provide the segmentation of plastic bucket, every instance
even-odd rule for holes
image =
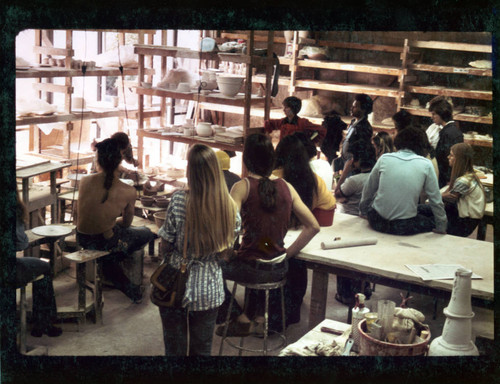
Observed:
[[[397,344],[380,341],[370,336],[367,332],[366,319],[364,319],[358,324],[358,328],[360,336],[360,340],[359,355],[364,356],[422,356],[427,354],[429,342],[431,337],[430,332],[425,340],[422,342],[414,344]]]

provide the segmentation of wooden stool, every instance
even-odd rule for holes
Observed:
[[[26,292],[26,288],[27,284],[31,284],[36,281],[43,279],[45,277],[42,273],[34,279],[18,289],[20,289],[20,321],[19,344],[19,350],[21,354],[26,354],[27,352],[26,340],[27,324],[27,311]]]
[[[286,278],[285,278],[278,282],[254,284],[238,282],[235,281],[233,285],[232,298],[230,302],[226,320],[224,324],[224,330],[220,345],[219,356],[221,356],[224,342],[226,342],[231,346],[239,350],[239,356],[241,356],[243,351],[261,353],[263,353],[265,357],[269,351],[273,351],[281,348],[287,345],[286,334],[285,312],[284,293],[284,286],[286,283]],[[247,288],[245,295],[244,312],[247,308],[248,304],[249,293],[248,289],[263,290],[265,291],[265,311],[264,316],[265,320],[264,324],[263,349],[251,349],[243,346],[244,341],[244,337],[240,337],[240,345],[235,345],[232,341],[227,338],[227,331],[230,319],[231,310],[236,293],[237,285]],[[273,348],[268,350],[267,343],[268,335],[269,295],[269,291],[280,288],[281,294],[282,326],[282,333],[271,331],[273,333],[277,333],[281,339],[281,343]]]
[[[98,259],[105,256],[109,255],[109,251],[90,250],[82,249],[64,256],[69,261],[76,263],[76,269],[78,288],[78,306],[76,310],[62,310],[58,313],[59,317],[70,318],[77,317],[79,327],[82,320],[85,325],[87,312],[94,310],[96,323],[99,321],[102,325],[102,309],[103,305],[102,292],[102,266]],[[90,283],[86,277],[86,263],[91,261],[94,271],[94,282]],[[93,296],[93,302],[88,306],[86,302],[86,289],[92,290]]]

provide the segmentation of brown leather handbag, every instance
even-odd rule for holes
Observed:
[[[187,267],[187,258],[186,254],[187,250],[187,224],[184,238],[183,253],[183,258],[180,269],[177,269],[165,261],[160,265],[152,275],[150,279],[152,287],[150,296],[152,303],[160,307],[182,308],[182,303],[184,296],[189,275],[189,270]]]

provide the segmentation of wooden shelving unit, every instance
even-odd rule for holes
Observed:
[[[200,52],[178,47],[157,46],[149,45],[135,45],[135,51],[139,56],[138,84],[135,90],[138,96],[138,158],[143,159],[143,138],[145,137],[191,144],[200,142],[217,148],[238,151],[242,151],[242,145],[233,145],[216,142],[212,139],[208,139],[196,137],[187,137],[180,135],[162,135],[157,132],[165,127],[144,130],[144,96],[157,96],[163,99],[177,100],[187,100],[199,103],[200,108],[224,112],[242,114],[244,137],[248,134],[250,127],[250,117],[255,115],[256,108],[260,107],[257,112],[267,119],[270,115],[270,77],[267,81],[266,96],[260,97],[252,94],[252,69],[255,65],[263,63],[272,67],[273,37],[274,33],[270,31],[267,36],[268,50],[268,57],[261,57],[253,55],[254,49],[254,31],[249,31],[245,36],[248,50],[248,54],[216,53]],[[216,65],[221,61],[246,64],[245,91],[232,98],[224,96],[216,91],[212,92],[208,95],[203,95],[196,92],[180,92],[156,88],[145,88],[140,86],[146,69],[145,58],[149,56],[171,57],[198,60],[201,64],[203,60],[207,69],[212,62]],[[166,72],[163,66],[162,75]]]
[[[64,112],[41,116],[23,116],[16,119],[16,130],[25,130],[27,125],[30,132],[30,142],[29,147],[35,155],[44,156],[49,159],[72,162],[77,155],[70,152],[71,137],[70,133],[73,128],[73,122],[84,120],[92,120],[117,117],[122,119],[126,116],[136,118],[138,110],[128,110],[126,113],[124,108],[94,108],[88,107],[85,111],[73,110],[71,96],[74,92],[72,84],[72,78],[85,76],[89,77],[122,76],[119,68],[101,68],[89,69],[85,73],[80,69],[72,69],[71,64],[74,51],[72,47],[74,30],[66,30],[65,48],[54,47],[50,38],[50,30],[36,30],[34,51],[36,56],[37,67],[16,70],[16,79],[35,79],[33,86],[42,98],[42,92],[53,93],[61,93],[65,94],[64,103]],[[40,130],[38,124],[65,122],[66,126],[63,132],[63,144],[58,157],[49,150],[45,155],[39,145]],[[43,54],[49,56],[56,55],[65,57],[65,67],[41,67]],[[119,43],[123,45],[125,33],[131,33],[138,34],[141,40],[152,41],[152,37],[156,31],[148,30],[135,31],[121,30],[112,30],[119,33]],[[65,78],[65,85],[54,84],[50,82],[41,82],[42,79],[50,79],[52,78]],[[123,76],[138,75],[138,68],[123,68]],[[145,117],[151,117],[160,116],[160,110],[152,111],[150,107]],[[144,72],[146,76],[150,77],[155,73],[152,68]],[[95,30],[99,32],[112,32],[110,30]],[[88,159],[83,158],[80,164],[84,164]]]
[[[410,63],[406,66],[412,73],[416,83],[408,81],[404,85],[404,91],[408,93],[445,96],[462,99],[466,105],[477,100],[483,102],[491,102],[493,99],[493,94],[491,90],[487,90],[441,86],[420,83],[418,74],[422,72],[466,76],[472,76],[492,78],[492,70],[471,67],[446,65],[421,63]],[[455,52],[465,52],[477,55],[481,55],[487,60],[491,60],[492,46],[481,44],[472,44],[457,42],[431,41],[415,41],[405,41],[409,48],[405,53],[405,55],[418,53],[422,54],[425,50],[433,50],[448,51],[451,55]],[[493,120],[491,116],[483,116],[468,114],[463,112],[453,114],[454,121],[481,124],[492,126]],[[431,113],[423,107],[417,107],[406,104],[401,106],[401,109],[405,109],[414,115],[430,117]],[[465,139],[466,142],[476,146],[492,147],[492,141],[475,139]]]

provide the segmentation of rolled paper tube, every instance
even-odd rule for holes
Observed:
[[[321,249],[325,250],[326,249],[332,249],[350,247],[369,245],[373,245],[377,243],[377,238],[367,238],[365,239],[361,239],[343,240],[328,242],[322,242],[321,245]]]

